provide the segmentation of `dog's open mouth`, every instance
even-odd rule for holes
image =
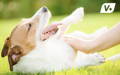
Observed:
[[[37,23],[36,26],[36,36],[35,34],[36,40],[45,40],[48,38],[46,36],[50,34],[53,34],[53,31],[55,34],[56,30],[56,29],[51,32],[52,31],[48,31],[44,33],[43,33],[45,29],[49,28],[45,26],[48,24],[48,23],[51,17],[51,13],[48,9],[47,7],[43,7],[39,9],[35,14],[35,16],[34,14],[32,18],[37,20],[38,25]],[[46,35],[46,33],[47,33],[47,34]]]
[[[42,40],[46,40],[53,35],[57,33],[56,32],[60,29],[57,27],[63,24],[60,23],[55,23],[57,24],[52,24],[46,27],[45,28],[42,33],[42,38],[41,36]]]

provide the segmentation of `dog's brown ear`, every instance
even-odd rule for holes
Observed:
[[[8,55],[8,59],[9,63],[10,71],[13,71],[13,61],[10,55]]]
[[[8,54],[8,52],[10,45],[10,38],[8,37],[5,42],[1,53],[1,56],[4,57]]]
[[[14,46],[14,47],[10,49],[10,51],[8,55],[8,59],[10,68],[10,71],[13,71],[13,67],[16,63],[17,65],[17,63],[20,59],[21,55],[22,57],[22,51],[21,53],[22,49],[21,51],[22,48],[19,46]]]

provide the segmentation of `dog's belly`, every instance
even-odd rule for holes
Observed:
[[[14,68],[13,68],[15,72],[33,72],[31,73],[38,72],[46,72],[57,71],[66,69],[71,68],[74,62],[73,62],[75,58],[75,53],[73,49],[63,41],[62,40],[50,39],[43,43],[38,45],[34,50],[25,56],[21,58],[19,62],[15,65],[14,64]]]

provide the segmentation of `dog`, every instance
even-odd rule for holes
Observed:
[[[96,53],[92,54],[86,54],[82,52],[78,51],[75,50],[62,39],[62,36],[67,29],[71,24],[75,23],[80,20],[83,16],[84,15],[83,8],[79,8],[74,11],[71,15],[59,22],[64,23],[64,25],[57,28],[59,29],[51,36],[47,39],[45,40],[41,40],[42,31],[43,31],[48,24],[49,21],[51,17],[51,14],[47,7],[42,7],[30,18],[22,20],[16,27],[12,32],[10,36],[6,39],[4,46],[2,50],[1,56],[3,57],[8,56],[9,66],[10,64],[10,70],[15,72],[30,73],[46,72],[59,71],[69,69],[75,67],[73,68],[78,68],[86,66],[94,65],[98,65],[104,62],[106,60],[101,55]]]

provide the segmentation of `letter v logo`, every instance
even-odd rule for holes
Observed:
[[[101,8],[100,14],[101,13],[112,13],[113,12],[115,7],[115,3],[104,3]]]

